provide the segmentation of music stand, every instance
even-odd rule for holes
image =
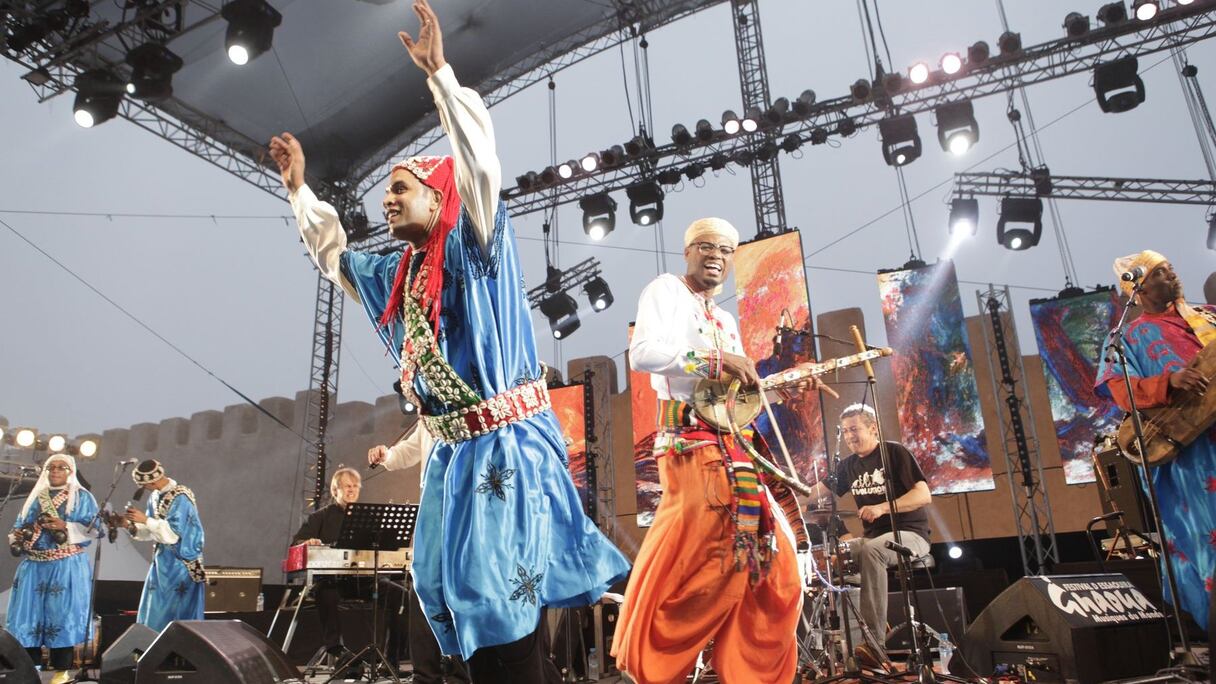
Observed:
[[[393,551],[410,546],[418,512],[418,504],[352,503],[345,506],[345,515],[334,548],[357,550],[371,550],[373,554],[373,626],[371,643],[342,663],[335,667],[334,673],[326,683],[338,678],[347,668],[370,652],[374,659],[370,664],[369,681],[374,682],[379,678],[381,669],[387,670],[392,680],[400,684],[400,678],[377,643],[379,636],[379,568],[378,555],[381,550]]]

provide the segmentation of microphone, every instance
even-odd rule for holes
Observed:
[[[1121,280],[1128,282],[1135,282],[1141,280],[1146,274],[1146,270],[1144,266],[1137,266],[1121,274]]]
[[[143,497],[146,490],[142,487],[139,487],[135,492],[132,497],[132,501],[139,502]]]
[[[889,541],[884,542],[884,546],[888,549],[893,551],[907,558],[911,558],[915,555],[911,549],[901,544],[889,540]]]
[[[117,464],[124,467],[136,464],[139,460],[135,458],[123,460]]]
[[[783,331],[791,329],[792,321],[787,308],[781,312],[778,324],[776,327],[776,333],[773,339],[773,355],[777,357],[782,356],[783,348]]]
[[[835,458],[839,460],[843,429],[841,425],[838,424],[836,434],[836,439]]]

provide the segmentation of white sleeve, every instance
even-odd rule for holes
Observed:
[[[434,441],[419,418],[410,434],[388,449],[388,455],[383,463],[386,470],[402,470],[424,462],[430,454]]]
[[[495,226],[495,218],[501,186],[501,165],[496,153],[494,133],[489,113],[482,99],[474,90],[460,86],[450,65],[445,65],[428,79],[442,125],[449,139],[453,151],[456,186],[465,207],[472,219],[482,250],[489,250],[489,241]]]
[[[712,349],[698,349],[690,347],[678,334],[679,326],[689,322],[674,320],[676,313],[670,305],[675,294],[664,279],[657,279],[647,286],[642,293],[629,350],[629,362],[633,370],[671,377],[703,378],[721,376],[721,356],[719,351]]]
[[[332,205],[319,199],[307,184],[300,186],[295,193],[289,193],[289,198],[302,240],[313,260],[324,277],[339,285],[358,303],[359,299],[357,291],[341,274],[340,259],[347,246],[346,234],[341,225],[338,213]]]
[[[133,535],[136,539],[149,540],[164,544],[175,544],[179,539],[178,534],[172,530],[167,520],[155,518],[148,518],[145,523],[138,523],[135,525],[137,532]],[[147,536],[141,536],[142,533]]]
[[[72,544],[80,544],[89,541],[91,538],[88,531],[88,527],[84,524],[77,522],[66,522],[67,543]]]

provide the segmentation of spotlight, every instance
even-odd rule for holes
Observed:
[[[1161,9],[1157,0],[1134,0],[1132,6],[1133,13],[1136,18],[1141,21],[1149,21],[1155,18]]]
[[[922,147],[915,119],[912,114],[890,117],[879,121],[879,126],[883,156],[887,164],[893,166],[903,166],[915,160],[920,156]]]
[[[76,77],[74,84],[77,91],[74,106],[74,119],[80,127],[88,128],[104,122],[116,116],[121,102],[124,87],[121,81],[107,70],[90,70],[82,73]]]
[[[518,188],[523,192],[529,192],[535,188],[539,180],[538,174],[534,171],[530,171],[517,177],[516,181]]]
[[[652,225],[663,219],[664,209],[663,202],[664,192],[658,184],[652,181],[643,181],[631,185],[626,188],[626,194],[630,201],[629,211],[631,220],[637,225],[644,226]],[[677,170],[675,175],[679,176],[681,172]]]
[[[611,167],[619,165],[624,161],[625,155],[624,148],[620,145],[614,145],[609,148],[600,152],[600,158],[604,167]]]
[[[740,132],[741,123],[733,110],[726,110],[722,115],[721,122],[724,132],[728,135],[735,135]]]
[[[729,159],[725,153],[721,152],[717,152],[712,155],[710,159],[710,168],[714,171],[719,171],[725,168],[729,164]]]
[[[575,160],[570,160],[561,164],[557,168],[558,174],[560,178],[565,179],[571,178],[579,167],[579,163]]]
[[[1089,32],[1090,28],[1090,18],[1075,11],[1067,14],[1063,23],[1067,36],[1074,38],[1078,38],[1083,36]]]
[[[775,142],[769,140],[762,144],[756,151],[756,160],[763,162],[767,162],[775,159],[779,151],[779,148]]]
[[[990,53],[989,45],[983,41],[977,41],[968,48],[968,62],[972,67],[981,65],[989,59]]]
[[[755,158],[755,153],[747,149],[742,149],[735,152],[733,156],[733,159],[735,163],[741,166],[750,166]]]
[[[638,134],[624,145],[624,152],[630,158],[635,158],[654,150],[654,142],[647,136]]]
[[[898,73],[889,73],[883,75],[882,85],[884,90],[887,95],[893,95],[899,93],[903,88],[904,77]]]
[[[607,282],[602,276],[596,276],[585,284],[583,289],[589,300],[593,309],[598,312],[606,309],[613,304],[614,298]]]
[[[949,558],[957,560],[963,556],[963,552],[962,548],[956,545],[950,545],[947,554]]]
[[[688,146],[692,141],[692,135],[683,124],[675,124],[672,129],[671,136],[672,142],[678,146]]]
[[[961,71],[963,64],[962,60],[958,53],[951,52],[942,56],[939,65],[942,71],[948,75],[953,75]]]
[[[161,100],[172,96],[172,76],[183,67],[182,59],[163,45],[156,43],[146,43],[135,48],[126,55],[125,61],[132,66],[132,77],[126,88],[128,94],[144,100]]]
[[[783,123],[790,109],[790,103],[788,99],[783,97],[778,97],[764,113],[764,122],[772,127]]]
[[[674,168],[669,168],[661,171],[656,174],[656,179],[661,185],[674,186],[680,183],[682,178],[681,170]]]
[[[909,79],[913,84],[918,85],[924,84],[929,79],[930,70],[927,64],[923,62],[918,62],[908,69]]]
[[[16,25],[8,36],[7,47],[15,54],[22,53],[32,45],[44,39],[50,31],[50,27],[42,17],[35,17],[29,23]]]
[[[555,292],[540,302],[539,307],[542,313],[548,319],[553,337],[557,339],[566,338],[580,327],[577,302],[567,292]]]
[[[578,203],[583,212],[583,225],[586,235],[595,242],[603,239],[615,229],[615,212],[617,205],[615,200],[606,193],[598,193],[582,198]]]
[[[837,133],[843,137],[848,137],[852,135],[858,130],[855,121],[850,117],[846,116],[837,121],[836,128]]]
[[[815,127],[810,134],[810,141],[812,145],[817,145],[824,144],[827,142],[829,135],[828,131],[822,127]]]
[[[1028,249],[1038,244],[1042,234],[1042,217],[1043,207],[1042,200],[1036,197],[1015,197],[1005,196],[1001,202],[1000,215],[997,225],[997,240],[1007,249],[1017,251]],[[1009,227],[1010,223],[1018,227]]]
[[[1008,56],[1015,55],[1022,52],[1022,42],[1020,33],[1009,31],[1005,31],[998,39],[998,45],[1001,56]]]
[[[747,133],[755,132],[758,128],[762,115],[759,109],[753,106],[746,109],[744,118],[740,122],[743,131]]]
[[[712,141],[714,134],[714,130],[711,123],[705,119],[700,119],[695,126],[695,133],[697,140],[704,143]]]
[[[783,138],[780,144],[781,149],[790,154],[800,148],[803,143],[801,138],[798,134],[792,133]]]
[[[978,227],[978,200],[971,198],[953,198],[951,202],[948,228],[951,235],[975,235]]]
[[[1094,89],[1101,111],[1109,113],[1122,113],[1135,108],[1146,99],[1145,85],[1138,75],[1138,59],[1130,56],[1096,66],[1094,72]]]
[[[938,139],[942,149],[959,156],[965,153],[978,141],[979,135],[978,124],[974,116],[973,104],[968,100],[942,105],[936,109]]]
[[[1116,25],[1125,22],[1128,17],[1126,7],[1123,2],[1113,2],[1102,6],[1098,11],[1096,15],[1098,20],[1108,26]]]
[[[600,161],[600,155],[594,151],[584,156],[580,161],[580,165],[583,170],[588,173],[593,172],[599,167]]]
[[[97,453],[98,449],[98,445],[96,441],[91,439],[84,439],[78,447],[79,455],[85,458],[93,458]]]
[[[863,102],[869,98],[872,92],[872,83],[866,79],[862,78],[854,82],[850,87],[850,92],[853,98],[858,102]]]
[[[557,168],[554,166],[547,166],[540,174],[540,184],[544,186],[552,186],[557,182],[559,175]]]
[[[66,446],[66,438],[62,435],[52,435],[47,441],[47,448],[49,452],[54,453],[62,452]]]
[[[683,168],[683,175],[691,181],[701,177],[704,173],[705,169],[702,165],[696,163],[692,163]]]
[[[21,447],[32,447],[36,441],[36,433],[32,429],[22,428],[17,431],[15,437],[16,444]]]
[[[793,110],[796,115],[800,117],[807,117],[811,112],[817,96],[813,90],[807,89],[802,92],[792,105]]]
[[[231,62],[240,67],[271,48],[274,30],[281,22],[283,16],[265,0],[233,0],[222,8],[221,15],[228,23],[225,40],[226,51]]]

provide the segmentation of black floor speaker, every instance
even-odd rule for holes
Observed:
[[[25,684],[39,681],[39,675],[29,655],[17,640],[6,630],[0,628],[0,682],[7,684]]]
[[[1169,640],[1164,614],[1122,574],[1031,576],[1018,580],[978,615],[968,630],[951,665],[950,672],[968,672],[959,659],[961,655],[978,676],[990,676],[1000,669],[1025,681],[1048,682],[1071,680],[1087,684],[1154,673],[1169,663]]]
[[[144,625],[136,623],[132,625],[102,653],[99,680],[101,684],[133,684],[136,680],[136,666],[139,659],[150,647],[157,637],[159,633]]]
[[[920,622],[924,623],[935,634],[948,633],[953,644],[963,637],[967,624],[967,611],[963,589],[959,587],[945,587],[936,589],[918,589],[914,598],[913,609]],[[911,630],[907,623],[902,591],[895,591],[888,594],[888,623],[894,631],[888,634],[886,648],[891,652],[911,651],[912,645]]]
[[[280,650],[268,641],[265,635],[243,622],[232,620],[176,621],[167,626],[139,661],[136,672],[135,684],[160,684],[166,682],[177,684],[275,684],[290,681],[298,681],[299,673]]]

